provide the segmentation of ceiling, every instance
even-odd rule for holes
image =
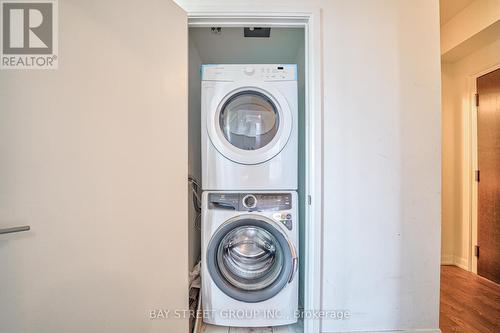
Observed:
[[[304,32],[303,28],[272,28],[270,38],[245,38],[243,34],[243,28],[233,28],[223,27],[220,34],[216,34],[212,33],[210,28],[189,28],[189,35],[190,42],[196,49],[203,63],[296,63],[300,52],[304,53]]]
[[[462,10],[475,0],[440,0],[440,19],[441,25],[444,25]]]

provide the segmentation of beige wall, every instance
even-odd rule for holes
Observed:
[[[442,244],[442,261],[445,263],[452,263],[454,259],[454,244],[456,225],[456,221],[460,221],[462,213],[460,209],[461,195],[461,159],[462,155],[460,150],[461,132],[460,114],[456,112],[458,101],[454,88],[453,65],[442,63],[442,138],[443,142],[442,163]]]
[[[29,233],[0,235],[0,332],[10,333],[103,332],[137,333],[141,332],[188,332],[187,319],[149,320],[150,309],[186,309],[188,281],[187,220],[187,25],[185,13],[169,1],[150,0],[147,6],[131,0],[59,0],[59,70],[0,71],[0,227],[28,224],[33,228]]]
[[[485,30],[500,20],[500,0],[475,0],[465,8],[458,13],[441,27],[441,53],[444,55],[463,44],[472,39],[479,33]]]
[[[443,139],[443,178],[442,259],[443,263],[455,264],[467,269],[469,265],[468,259],[469,253],[469,240],[470,220],[465,191],[468,185],[464,183],[467,168],[464,161],[467,153],[466,138],[469,124],[467,120],[470,113],[470,83],[475,75],[500,64],[500,35],[497,40],[492,43],[453,63],[444,63],[442,67]]]

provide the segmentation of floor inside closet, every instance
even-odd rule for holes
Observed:
[[[225,327],[203,324],[201,330],[200,328],[199,333],[303,333],[302,323],[300,322],[295,325],[282,326],[262,328],[245,328],[229,327]]]

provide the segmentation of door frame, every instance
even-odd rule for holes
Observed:
[[[205,5],[190,5],[189,8],[184,8],[187,12],[189,27],[231,27],[254,26],[279,27],[300,27],[304,29],[305,35],[305,152],[306,159],[305,172],[305,216],[305,243],[302,247],[305,251],[304,310],[309,311],[319,311],[321,307],[321,288],[323,201],[323,101],[322,71],[321,12],[319,7],[314,7],[274,11],[264,10],[259,12],[242,10],[238,11],[228,11],[227,6],[212,6],[208,11]],[[319,333],[320,327],[320,321],[309,316],[304,317],[304,333]]]
[[[500,63],[486,69],[469,76],[468,80],[469,94],[468,106],[464,120],[464,153],[463,188],[464,197],[463,208],[463,224],[468,226],[468,257],[467,270],[477,274],[477,258],[475,255],[475,246],[478,240],[477,236],[478,224],[478,184],[475,179],[475,172],[478,168],[477,129],[477,117],[478,109],[476,105],[477,79],[482,76],[500,68]]]

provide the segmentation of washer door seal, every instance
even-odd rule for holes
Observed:
[[[291,243],[286,239],[284,234],[280,231],[278,226],[275,226],[273,221],[263,216],[249,214],[245,214],[229,220],[221,226],[214,234],[209,243],[206,256],[207,268],[212,279],[219,289],[231,298],[248,303],[254,303],[264,301],[271,298],[280,292],[290,281],[296,267],[297,258],[295,249]],[[222,267],[225,265],[221,260],[221,251],[227,251],[227,245],[223,243],[227,240],[227,236],[246,228],[253,231],[258,230],[262,230],[263,237],[270,236],[266,239],[272,239],[275,250],[281,253],[282,258],[274,263],[280,265],[279,269],[279,273],[271,272],[266,276],[256,276],[254,285],[252,279],[246,280],[247,284],[238,284],[236,280],[230,277],[228,271],[233,271],[236,269],[229,267]],[[252,253],[247,257],[243,258],[242,261],[263,260],[270,260],[263,254]],[[257,272],[267,264],[263,261],[261,265],[252,265],[252,269],[251,273]],[[254,238],[256,242],[262,242],[261,239]],[[252,242],[249,238],[247,243]]]

